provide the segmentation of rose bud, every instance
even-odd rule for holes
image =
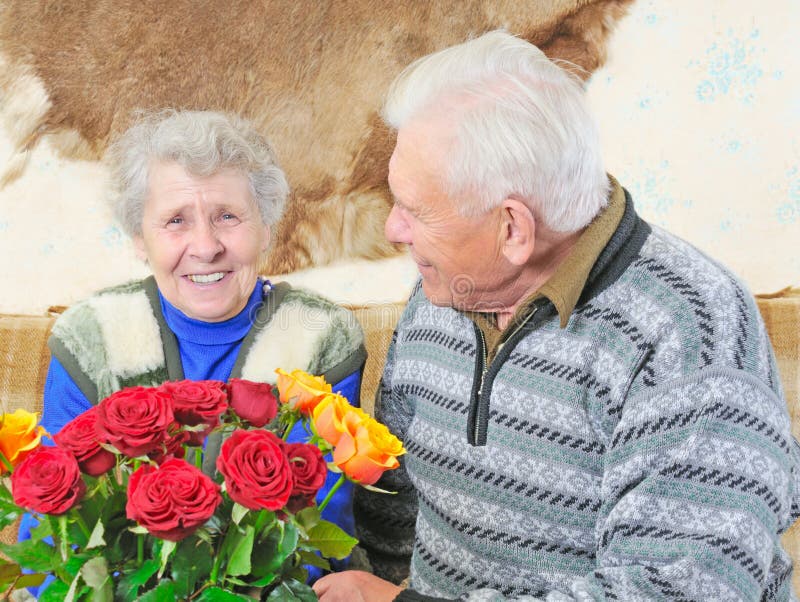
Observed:
[[[97,415],[97,406],[94,406],[76,417],[65,425],[53,438],[58,446],[71,452],[78,462],[81,471],[92,476],[98,476],[105,473],[115,466],[116,458],[114,454],[103,448],[96,431]]]
[[[371,418],[363,419],[355,413],[344,415],[343,422],[344,429],[338,443],[333,452],[333,461],[349,478],[363,485],[373,485],[386,470],[395,469],[400,465],[396,457],[406,452],[400,440],[391,433],[386,426]]]
[[[325,482],[327,475],[327,464],[320,449],[316,446],[303,443],[290,443],[285,446],[286,453],[293,476],[294,484],[288,506],[293,513],[313,504],[314,498]]]
[[[172,407],[175,418],[180,424],[191,426],[202,424],[208,425],[206,429],[192,432],[190,441],[192,445],[200,446],[207,435],[213,428],[219,425],[220,417],[228,408],[225,384],[220,381],[207,380],[199,381],[184,380],[173,382],[166,382],[160,388],[169,393],[173,399]]]
[[[145,455],[152,451],[157,451],[167,436],[167,429],[174,421],[172,406],[172,397],[159,388],[131,387],[119,391],[106,398],[98,405],[97,432],[99,437],[106,440],[124,455],[133,458]]]
[[[231,406],[237,416],[258,428],[262,427],[269,423],[277,415],[277,400],[272,389],[272,385],[234,378],[229,381],[227,388]]]
[[[293,487],[293,475],[284,449],[285,443],[271,432],[262,430],[247,431],[237,430],[222,444],[216,467],[225,479],[227,493],[234,502],[253,510],[263,508],[274,511],[282,508],[290,497]]]
[[[25,460],[17,466],[11,477],[11,481],[14,501],[17,505],[38,513],[57,515],[65,513],[81,500],[85,492],[85,484],[82,479],[77,460],[70,451],[57,447],[40,447],[27,456]]]
[[[211,518],[222,499],[219,486],[200,470],[180,459],[169,459],[158,467],[154,467],[148,464],[142,466],[130,476],[128,488],[128,500],[126,506],[127,517],[147,529],[153,536],[170,541],[179,541],[190,535]]]

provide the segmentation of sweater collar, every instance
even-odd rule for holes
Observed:
[[[258,278],[246,305],[235,317],[219,322],[209,322],[189,317],[165,299],[159,289],[158,296],[161,308],[166,324],[179,340],[208,345],[228,344],[242,340],[251,328],[258,308],[261,304],[267,288],[264,281]]]

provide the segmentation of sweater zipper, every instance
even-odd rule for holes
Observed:
[[[477,446],[479,438],[479,427],[480,423],[479,416],[479,408],[486,374],[488,370],[487,359],[487,349],[484,335],[479,327],[475,325],[478,340],[480,344],[481,352],[479,357],[480,361],[479,371],[480,377],[476,398],[474,401],[475,412],[474,413],[475,419],[473,429],[473,444]]]
[[[483,418],[488,419],[488,407],[483,413],[484,406],[488,406],[489,401],[488,397],[484,400],[484,388],[487,374],[490,367],[487,363],[488,352],[486,347],[485,338],[480,328],[474,323],[475,332],[481,348],[481,354],[476,357],[476,374],[479,374],[477,392],[471,403],[470,414],[473,418],[472,429],[468,436],[472,445],[485,445],[485,442],[481,442],[481,426],[487,421]],[[503,347],[514,339],[517,335],[529,322],[540,307],[534,306],[531,312],[498,347],[494,357],[493,363],[501,354]]]

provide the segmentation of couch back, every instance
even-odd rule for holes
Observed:
[[[49,358],[49,352],[46,343],[51,327],[61,308],[55,308],[46,316],[0,315],[0,401],[3,411],[9,412],[19,407],[41,412],[43,390]],[[757,295],[756,299],[774,348],[795,437],[800,438],[800,288],[790,288],[771,295]],[[362,381],[362,407],[371,414],[384,359],[394,328],[403,308],[403,304],[376,304],[367,306],[349,306],[364,329],[368,357]],[[783,542],[793,559],[796,569],[793,578],[795,590],[800,592],[800,520],[783,535]],[[0,537],[4,542],[14,537],[13,531],[6,530]]]

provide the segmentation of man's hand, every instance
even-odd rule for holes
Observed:
[[[401,592],[402,588],[364,571],[349,570],[330,574],[318,580],[312,587],[321,602],[392,602],[397,595]]]

